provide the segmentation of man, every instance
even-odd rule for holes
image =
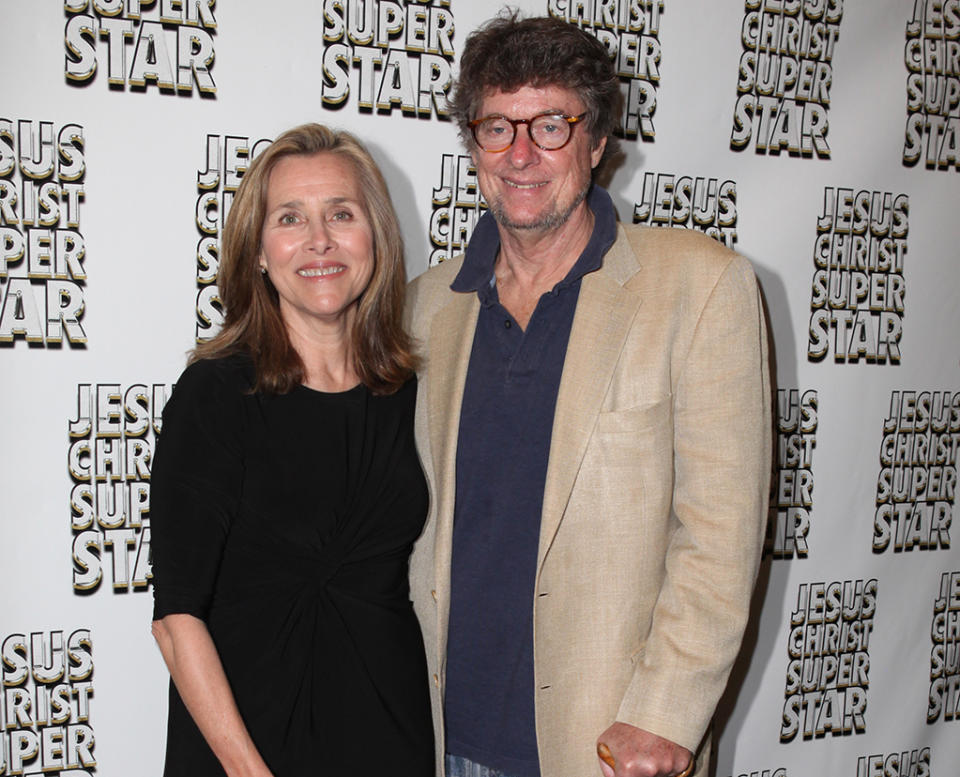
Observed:
[[[413,555],[411,577],[433,679],[437,740],[448,777],[587,777],[600,771],[609,777],[704,775],[709,755],[707,728],[740,643],[760,553],[769,467],[769,406],[765,330],[755,279],[747,262],[698,232],[618,226],[610,196],[590,182],[616,121],[620,102],[618,79],[601,43],[558,19],[509,17],[495,19],[471,35],[464,48],[453,106],[490,210],[477,224],[464,258],[447,262],[416,279],[410,286],[409,323],[425,354],[417,405],[417,439],[432,495],[431,517]]]

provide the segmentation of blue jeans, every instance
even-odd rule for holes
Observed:
[[[466,758],[447,754],[445,758],[446,777],[512,777],[512,775],[476,763]]]

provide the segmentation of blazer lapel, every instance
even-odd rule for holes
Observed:
[[[584,276],[566,354],[555,410],[541,521],[538,561],[539,570],[557,532],[597,418],[628,333],[641,302],[639,294],[624,285],[640,268],[622,228],[618,227],[618,238],[605,257],[602,269]]]
[[[457,440],[464,387],[479,309],[479,301],[475,293],[452,293],[445,291],[452,299],[433,319],[430,332],[429,371],[431,384],[428,389],[429,436],[435,472],[436,525],[435,546],[435,570],[438,601],[438,626],[440,657],[445,655],[447,625],[449,614],[449,589],[452,543],[452,532],[455,498]]]

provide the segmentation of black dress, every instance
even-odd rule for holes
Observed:
[[[409,599],[408,556],[425,520],[428,496],[413,440],[414,379],[390,396],[373,396],[362,386],[340,393],[319,393],[302,386],[279,397],[251,393],[252,369],[247,358],[200,361],[185,369],[166,408],[152,471],[151,520],[156,619],[171,613],[189,613],[206,621],[248,730],[275,777],[388,774],[430,777],[434,774],[433,738],[422,636]],[[166,777],[222,777],[224,773],[171,684],[165,773]]]

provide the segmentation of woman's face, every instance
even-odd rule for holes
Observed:
[[[287,327],[296,331],[341,330],[351,322],[359,298],[369,283],[374,267],[372,227],[362,205],[357,178],[351,163],[337,153],[321,152],[316,154],[288,156],[277,162],[268,177],[265,217],[261,237],[260,264],[267,272],[279,295],[280,312]]]

